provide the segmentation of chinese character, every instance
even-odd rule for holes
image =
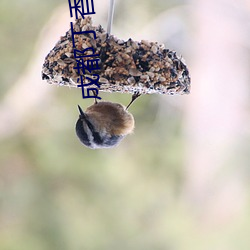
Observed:
[[[94,39],[96,39],[96,32],[94,30],[86,31],[75,32],[73,28],[73,24],[74,23],[70,22],[71,26],[71,32],[72,38],[73,48],[75,48],[74,34],[75,35],[80,35],[86,33],[93,33],[94,35]]]
[[[86,74],[85,69],[86,69],[91,73],[92,70],[102,69],[100,68],[98,63],[100,59],[90,59],[85,62],[84,61],[83,59],[79,59],[81,60],[76,60],[77,64],[77,66],[73,68],[76,69],[77,69],[77,73],[80,75],[81,74],[80,70],[82,70],[83,74]]]
[[[94,55],[95,51],[93,47],[90,47],[83,50],[83,51],[75,49],[74,50],[74,57],[76,58],[91,57],[99,56],[99,54],[95,54]],[[87,50],[92,50],[92,53],[94,54],[83,55]],[[78,55],[81,54],[82,54],[82,55]]]
[[[82,70],[85,75],[85,69],[86,69],[91,73],[92,70],[100,69],[99,64],[98,66],[99,59],[90,59],[86,61],[87,65],[85,63],[83,59],[81,58],[86,57],[95,57],[100,55],[98,54],[94,54],[95,53],[94,48],[90,47],[88,48],[87,48],[82,51],[74,49],[74,57],[75,57],[77,63],[77,67],[74,67],[75,70],[76,68],[79,75],[80,73],[80,69]],[[86,55],[83,54],[87,51],[90,50],[91,50],[93,54]],[[76,58],[80,58],[80,60],[77,60]]]
[[[84,15],[88,15],[95,14],[94,7],[94,5],[93,0],[90,0],[91,3],[89,3],[89,0],[84,0],[86,1],[80,0],[73,0],[74,4],[72,7],[71,0],[68,0],[70,12],[70,16],[73,17],[73,15],[72,10],[75,9],[75,18],[78,19],[78,11],[84,20]],[[84,3],[85,1],[85,5]]]
[[[83,99],[89,98],[102,99],[101,97],[98,97],[99,90],[96,88],[87,88],[87,95],[85,95],[84,88],[84,87],[89,86],[95,84],[99,89],[100,87],[100,85],[98,83],[99,79],[99,75],[95,74],[92,75],[98,77],[95,79],[93,79],[88,77],[85,78],[91,82],[84,84],[83,80],[83,76],[82,75],[80,76],[81,84],[78,84],[77,87],[81,87],[82,89],[82,95]],[[90,95],[90,93],[91,91],[93,95]],[[79,77],[77,81],[78,83],[79,81]]]

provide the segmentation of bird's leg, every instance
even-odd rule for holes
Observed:
[[[96,90],[92,90],[94,89],[90,90],[92,91],[94,96],[96,97],[97,95],[97,94]],[[95,103],[93,104],[97,104],[98,103],[96,98],[95,99]]]
[[[132,96],[132,99],[130,103],[127,105],[126,110],[130,107],[133,102],[140,96],[142,95],[138,92],[140,91],[135,92]]]

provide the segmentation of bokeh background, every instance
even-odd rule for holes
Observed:
[[[144,39],[159,42],[183,55],[190,70],[192,81],[192,90],[189,96],[169,96],[149,95],[140,97],[130,109],[136,120],[135,133],[124,140],[116,149],[92,150],[82,147],[75,135],[74,126],[78,116],[77,103],[85,108],[93,102],[81,98],[81,90],[49,85],[41,80],[41,69],[44,58],[57,41],[69,28],[70,18],[67,0],[25,0],[13,1],[1,0],[0,5],[0,215],[0,250],[7,250],[150,250],[250,250],[250,244],[250,75],[250,0],[242,0],[138,0],[116,1],[113,34],[123,39],[132,38],[138,40]],[[96,13],[93,17],[95,24],[101,24],[106,28],[109,0],[94,0]],[[103,99],[127,104],[132,96],[124,94],[114,94],[100,93]]]

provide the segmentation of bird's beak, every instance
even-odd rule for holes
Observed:
[[[78,106],[78,107],[81,119],[82,118],[86,118],[85,114],[79,105]]]

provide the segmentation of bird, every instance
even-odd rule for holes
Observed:
[[[95,102],[94,104],[87,108],[85,112],[82,109],[78,104],[79,116],[75,126],[76,134],[83,145],[91,149],[110,148],[117,146],[125,136],[133,132],[135,125],[134,117],[128,110],[129,107],[140,94],[136,92],[132,97],[131,101],[127,107],[123,106],[122,104],[105,101]]]

